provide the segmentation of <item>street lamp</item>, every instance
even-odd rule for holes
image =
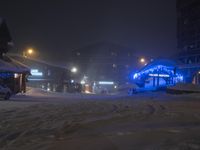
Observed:
[[[29,55],[32,55],[33,53],[33,49],[28,49],[27,51]]]
[[[143,65],[146,61],[145,58],[141,58],[140,61]]]
[[[75,67],[74,66],[71,70],[72,73],[77,73],[78,69]]]
[[[33,55],[34,51],[32,48],[30,48],[24,51],[23,52],[23,56],[26,57]]]

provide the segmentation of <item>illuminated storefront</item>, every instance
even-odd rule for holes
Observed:
[[[4,60],[0,59],[0,84],[8,86],[12,91],[14,93],[18,93],[20,92],[25,93],[26,91],[26,83],[28,75],[30,75],[30,71],[28,67],[21,63],[15,60],[8,57],[6,57],[6,60]]]
[[[165,59],[159,59],[154,61],[153,61],[148,64],[140,70],[137,72],[133,74],[133,78],[134,82],[142,87],[148,88],[163,87],[164,87],[176,84],[176,83],[181,82],[183,81],[183,77],[179,72],[178,74],[178,69],[176,63],[173,61]]]

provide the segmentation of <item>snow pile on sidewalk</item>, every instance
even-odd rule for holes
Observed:
[[[198,85],[190,84],[180,83],[172,87],[168,87],[167,90],[168,93],[180,94],[185,93],[200,93],[200,86]]]

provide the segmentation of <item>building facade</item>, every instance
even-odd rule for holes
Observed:
[[[0,83],[1,85],[5,85],[10,88],[12,92],[16,94],[17,93],[25,93],[26,91],[26,84],[27,78],[30,74],[30,72],[29,68],[20,62],[17,62],[19,61],[13,59],[6,56],[5,56],[1,59],[0,60]]]
[[[184,81],[187,82],[196,84],[200,84],[200,0],[177,0],[177,38],[178,42],[177,44],[179,52],[177,57],[178,59],[182,64],[179,66],[180,70],[184,76]]]
[[[136,63],[138,63],[137,59],[134,55],[132,50],[122,46],[108,42],[100,42],[95,44],[87,46],[83,48],[77,49],[72,51],[71,58],[70,62],[73,63],[72,66],[76,66],[78,68],[80,75],[80,80],[85,76],[87,76],[89,81],[112,81],[122,83],[128,82],[131,71],[135,69]]]
[[[179,58],[180,61],[186,64],[189,64],[200,63],[200,1],[198,0],[177,0],[177,38],[178,42]]]
[[[46,62],[33,59],[14,54],[10,54],[10,58],[11,57],[21,62],[30,68],[30,75],[28,78],[27,86],[31,87],[40,88],[41,88],[48,91],[61,92],[69,92],[67,91],[71,90],[71,73],[68,69],[57,66]]]
[[[157,89],[173,85],[179,82],[182,82],[183,80],[183,76],[179,73],[177,69],[177,65],[175,61],[170,60],[166,59],[158,59],[149,63],[133,75],[134,82],[138,85],[145,88],[150,89]]]

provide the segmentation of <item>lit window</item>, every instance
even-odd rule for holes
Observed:
[[[188,46],[192,49],[196,46],[193,45]]]
[[[51,75],[51,71],[49,70],[48,69],[47,75],[50,76]]]
[[[117,53],[113,52],[111,52],[111,56],[117,56]]]
[[[19,74],[15,73],[14,76],[14,78],[18,78],[19,76]]]
[[[112,65],[113,68],[117,68],[117,65],[115,64]]]
[[[131,67],[129,65],[125,65],[126,69],[127,68]]]

